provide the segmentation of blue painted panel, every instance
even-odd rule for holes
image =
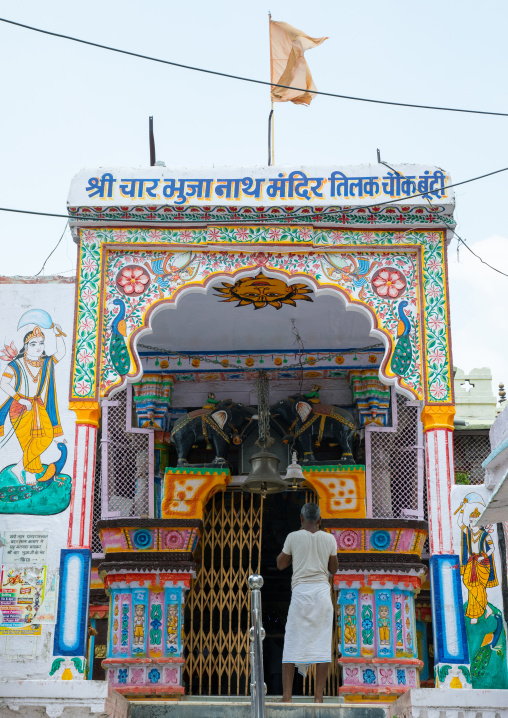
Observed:
[[[359,632],[360,628],[358,602],[358,589],[341,589],[339,601],[340,606],[341,628],[341,652],[343,656],[358,657],[360,654],[360,647]]]
[[[455,555],[435,555],[430,558],[430,569],[435,657],[435,663],[469,664],[469,657],[465,623],[462,605],[462,594],[459,557]]]
[[[58,615],[55,633],[53,656],[84,656],[86,648],[91,560],[91,552],[87,549],[63,549],[61,553],[60,568],[60,585],[58,603]]]
[[[419,647],[418,654],[418,658],[423,661],[423,666],[420,672],[420,681],[425,681],[429,679],[428,645],[427,638],[427,626],[425,622],[417,620],[416,623],[417,647]]]
[[[415,636],[415,624],[414,601],[412,592],[408,591],[404,591],[402,592],[404,599],[404,634],[405,638],[406,652],[416,658],[418,651]],[[409,619],[409,629],[407,625],[407,619]]]
[[[145,657],[147,653],[148,615],[149,594],[148,589],[131,589],[132,595],[132,614],[131,629],[132,633],[131,637],[132,653],[133,657]]]
[[[392,608],[392,591],[387,589],[375,590],[375,619],[377,643],[377,656],[391,659],[394,655],[394,630]]]
[[[181,656],[182,652],[181,640],[182,618],[182,589],[178,587],[173,588],[165,587],[165,608],[164,619],[165,653],[169,656]],[[176,624],[176,636],[175,633],[175,622]]]

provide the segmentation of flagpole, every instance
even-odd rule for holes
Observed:
[[[274,118],[273,109],[274,105],[272,100],[271,107],[271,164],[274,165]]]
[[[271,102],[271,109],[269,114],[268,129],[268,165],[270,166],[274,164],[274,110],[273,99]],[[268,12],[269,26],[269,34],[270,56],[270,78],[272,81],[272,69],[273,65],[271,35],[271,11]]]

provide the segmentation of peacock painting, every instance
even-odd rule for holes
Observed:
[[[60,477],[60,474],[66,462],[68,452],[65,440],[58,443],[57,447],[60,452],[60,457],[54,462],[48,465],[43,476],[37,479],[38,482],[50,483],[55,480],[60,484],[66,479]]]
[[[412,361],[412,350],[410,338],[411,324],[405,312],[405,307],[409,306],[407,301],[403,300],[399,302],[398,309],[399,321],[397,327],[397,340],[391,361],[391,368],[394,373],[400,376],[405,376],[410,369]]]
[[[121,377],[129,372],[130,364],[130,359],[125,338],[126,336],[126,321],[125,323],[126,307],[125,302],[121,299],[117,298],[113,300],[113,304],[121,308],[113,321],[111,328],[112,333],[110,342],[109,353],[111,361],[115,369]]]
[[[471,675],[475,678],[480,678],[484,676],[488,668],[493,652],[502,655],[502,647],[497,645],[500,638],[503,626],[502,617],[500,613],[495,613],[494,617],[496,621],[496,625],[493,631],[486,633],[479,649],[475,655],[471,664]]]

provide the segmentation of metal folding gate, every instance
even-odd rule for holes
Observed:
[[[234,489],[217,494],[209,501],[205,514],[200,553],[196,558],[197,572],[186,601],[185,616],[185,645],[186,661],[184,671],[187,694],[192,695],[249,695],[250,673],[249,653],[250,593],[247,583],[249,575],[260,572],[263,519],[263,498]],[[325,691],[325,695],[338,695],[339,678],[337,637],[335,630],[332,645],[332,662]],[[314,690],[314,666],[299,690],[305,695],[312,695]],[[304,491],[301,502],[316,500],[312,491]],[[337,606],[334,595],[335,626]]]
[[[247,695],[249,691],[249,663],[250,593],[247,583],[249,575],[260,572],[263,498],[236,490],[215,494],[208,504],[204,519],[203,534],[196,578],[187,597],[185,630],[186,656],[185,672],[188,693],[192,695]]]

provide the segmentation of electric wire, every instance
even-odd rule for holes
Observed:
[[[46,265],[46,264],[50,258],[54,253],[60,244],[63,238],[68,227],[69,221],[67,220],[65,224],[64,229],[57,243],[45,260],[40,270],[34,275],[32,276],[36,277],[40,275],[43,271]]]
[[[459,236],[455,230],[452,230],[458,241],[461,244],[482,263],[491,269],[500,274],[508,278],[508,274],[490,264],[484,260],[478,254],[474,252],[468,244]]]
[[[17,209],[4,207],[0,207],[0,211],[50,217],[66,218],[69,221],[82,221],[118,224],[119,223],[130,223],[156,224],[161,223],[162,219],[151,220],[147,220],[143,218],[137,219],[121,219],[97,218],[77,216],[76,217],[66,214]],[[425,197],[428,201],[428,191],[426,192],[419,192],[408,196],[395,198],[382,202],[378,202],[367,205],[360,205],[352,207],[344,207],[341,211],[345,214],[363,209],[369,209],[393,204],[399,202],[418,197]],[[453,188],[477,181],[494,175],[508,171],[508,166],[465,180],[447,185],[445,189]],[[392,170],[394,171],[404,177],[404,175],[397,170]],[[383,162],[380,164],[387,164]]]
[[[407,103],[346,95],[290,86],[232,74],[166,60],[118,48],[39,28],[4,18],[0,18],[0,21],[12,25],[43,34],[63,39],[122,54],[171,66],[226,78],[267,86],[293,90],[346,100],[410,108],[495,116],[508,117],[508,113],[441,106],[426,105],[413,103]]]
[[[449,227],[457,239],[459,243],[463,245],[478,259],[485,265],[503,276],[508,277],[508,274],[491,265],[474,252],[456,231],[455,229]],[[380,163],[384,165],[397,174],[401,176],[412,184],[416,187],[415,181],[409,178],[399,171],[387,163],[380,160]],[[425,198],[429,204],[432,209],[434,206],[428,194]]]

